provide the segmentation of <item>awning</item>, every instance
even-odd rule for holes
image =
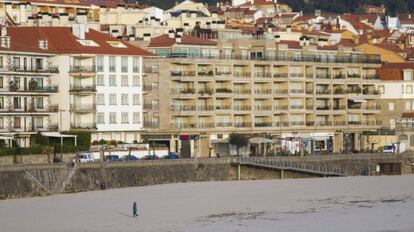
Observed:
[[[252,144],[256,144],[271,143],[276,143],[273,140],[261,137],[252,137],[254,138],[250,138],[249,141]]]
[[[60,137],[67,138],[75,138],[78,136],[76,135],[62,134],[58,132],[41,132],[42,135],[48,137],[53,137],[62,138]]]
[[[226,139],[214,140],[213,139],[212,143],[217,144],[228,144],[229,143],[229,139],[227,137]]]
[[[357,103],[366,103],[367,101],[367,100],[360,98],[349,98],[347,99]]]

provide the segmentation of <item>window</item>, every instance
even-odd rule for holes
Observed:
[[[42,97],[38,97],[40,98],[36,98],[36,108],[39,109],[43,109],[44,108],[43,99]]]
[[[109,86],[116,86],[116,75],[109,75]]]
[[[385,92],[385,90],[384,85],[379,85],[378,88],[378,90],[380,94],[384,94]]]
[[[114,56],[110,56],[109,59],[109,72],[115,72],[116,64],[116,60]]]
[[[406,93],[408,94],[412,94],[413,92],[413,86],[411,85],[407,85],[406,88]]]
[[[43,88],[43,78],[33,78],[35,79],[31,79],[36,82],[38,88]]]
[[[159,84],[155,82],[153,83],[151,83],[151,91],[155,91],[155,92],[159,91]],[[203,88],[206,89],[208,88]]]
[[[38,128],[43,128],[43,117],[35,117],[35,127]]]
[[[155,109],[159,109],[159,100],[157,99],[153,100],[152,101],[152,108]]]
[[[13,60],[13,67],[16,69],[20,69],[20,58],[18,57],[14,57]]]
[[[103,65],[104,61],[104,58],[102,56],[98,56],[97,59],[97,71],[99,72],[103,72],[104,70],[104,63]]]
[[[0,56],[0,67],[2,70],[3,66],[3,58],[4,57]]]
[[[133,77],[133,81],[132,85],[135,86],[139,86],[140,84],[140,79],[138,75],[134,75]]]
[[[395,129],[396,125],[396,120],[394,119],[390,119],[389,122],[389,127],[391,130]]]
[[[4,109],[4,97],[0,97],[0,109]]]
[[[96,95],[97,103],[95,104],[100,105],[105,105],[105,99],[104,94],[98,94]]]
[[[14,117],[13,124],[14,128],[21,128],[21,118],[19,117]]]
[[[409,70],[404,70],[403,73],[403,79],[407,81],[413,80],[413,74],[412,70],[407,69]]]
[[[133,94],[133,105],[139,105],[140,103],[140,95],[138,94]]]
[[[0,117],[0,129],[3,129],[4,127],[4,117]]]
[[[414,135],[411,135],[410,138],[410,146],[414,146]]]
[[[133,59],[133,71],[134,73],[138,73],[139,71],[139,58],[135,57]]]
[[[103,112],[100,112],[96,114],[97,120],[97,124],[103,124],[105,123],[104,114]]]
[[[128,105],[129,103],[128,98],[128,94],[122,94],[121,97],[121,104],[124,105]]]
[[[134,112],[133,115],[133,123],[140,123],[140,113],[138,112]]]
[[[20,78],[19,77],[15,77],[14,80],[15,87],[16,89],[20,89]]]
[[[409,101],[408,100],[405,104],[405,110],[410,111],[411,109],[411,102]]]
[[[128,124],[129,122],[129,116],[127,112],[123,112],[121,116],[121,120],[122,124]]]
[[[117,103],[116,94],[109,94],[109,105],[116,105]]]
[[[3,82],[3,77],[0,77],[0,88],[1,88],[5,87],[3,86],[4,80]]]
[[[97,86],[105,86],[104,77],[104,75],[100,74],[98,75],[97,76]]]
[[[15,109],[20,109],[21,107],[21,98],[17,97],[14,97],[13,100],[13,105]]]
[[[112,124],[116,124],[116,113],[115,112],[111,112],[110,114],[109,112],[109,123]]]
[[[122,57],[121,60],[121,72],[128,72],[128,57]]]
[[[388,110],[390,111],[394,111],[394,103],[392,102],[391,101],[388,105]]]
[[[121,85],[124,86],[128,86],[128,76],[126,75],[122,75],[121,78]]]

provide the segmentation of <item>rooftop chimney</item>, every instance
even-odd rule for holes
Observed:
[[[73,24],[72,27],[72,32],[74,36],[81,40],[84,40],[85,39],[86,25],[84,24]]]
[[[180,35],[179,37],[177,34],[176,39],[176,43],[181,43],[182,39]]]
[[[174,38],[175,37],[175,33],[174,30],[169,30],[168,33],[168,37],[170,38]]]

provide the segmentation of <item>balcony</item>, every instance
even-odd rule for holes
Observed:
[[[340,106],[333,106],[333,110],[346,110],[346,106],[342,105]]]
[[[272,74],[270,73],[256,72],[254,74],[255,79],[256,78],[271,78],[272,76]]]
[[[171,109],[173,112],[191,111],[195,111],[196,110],[196,106],[192,105],[184,105],[182,106],[172,106]]]
[[[305,122],[303,121],[290,121],[289,124],[291,126],[304,126],[305,124]]]
[[[275,89],[274,91],[273,89],[273,94],[285,95],[288,94],[288,90],[286,89]]]
[[[29,92],[38,93],[54,93],[58,92],[58,87],[57,85],[39,86],[35,86],[23,89],[19,89],[15,84],[11,83],[10,83],[9,87],[9,91],[12,92],[24,92],[31,93]]]
[[[376,105],[372,106],[366,106],[361,109],[372,111],[380,111],[381,110],[381,106],[379,105]]]
[[[215,108],[217,110],[231,110],[231,106],[229,105],[216,105]]]
[[[148,104],[144,104],[144,110],[159,110],[159,105],[154,105],[150,104],[146,103]]]
[[[36,73],[59,73],[59,71],[58,66],[39,67],[16,67],[12,66],[7,70],[14,72],[20,72],[25,73],[29,72]]]
[[[285,79],[288,78],[288,73],[274,73],[273,76],[275,78]]]
[[[234,126],[238,128],[248,128],[252,127],[252,123],[250,122],[238,122],[234,123]]]
[[[94,130],[98,129],[96,127],[96,123],[92,122],[93,123],[71,123],[71,129],[74,130]]]
[[[256,94],[261,94],[265,95],[272,94],[272,90],[270,89],[255,89],[254,92]]]
[[[333,77],[335,79],[344,79],[347,77],[345,75],[341,74],[334,74]]]
[[[215,126],[215,124],[211,122],[201,122],[197,124],[197,128],[214,128]]]
[[[305,109],[304,105],[291,105],[290,104],[289,109],[294,110],[301,110]]]
[[[361,76],[362,75],[358,74],[353,73],[355,74],[350,74],[348,73],[347,77],[350,78],[360,78]]]
[[[270,105],[255,105],[254,109],[257,111],[272,111],[272,106]]]
[[[363,74],[363,79],[370,80],[379,80],[380,78],[380,76],[376,74],[365,74],[364,76]]]
[[[279,111],[277,110],[281,111],[284,111],[289,109],[288,105],[280,105],[282,106],[275,105],[277,106],[273,106],[273,110]]]
[[[230,127],[234,124],[231,122],[218,122],[214,124],[216,125],[214,126],[219,127]]]
[[[320,73],[318,74],[316,74],[316,78],[319,79],[330,79],[330,74],[324,73],[325,74]]]
[[[218,71],[214,74],[217,76],[230,76],[232,73],[228,71]]]
[[[331,90],[327,89],[317,89],[316,92],[316,94],[321,95],[330,95],[331,94]]]
[[[59,127],[57,123],[49,123],[47,127],[47,130],[50,131],[58,131],[59,129]]]
[[[231,60],[260,60],[277,61],[300,62],[304,62],[327,63],[350,63],[373,64],[381,64],[381,59],[379,55],[361,54],[343,55],[326,57],[322,57],[319,55],[295,55],[275,54],[275,56],[271,56],[253,57],[237,55],[229,55],[225,54],[217,55],[210,55],[182,53],[170,53],[166,55],[167,58],[186,59],[198,59]]]
[[[198,92],[198,93],[202,95],[206,94],[210,95],[213,94],[213,89],[207,88],[201,88],[203,89],[199,89]]]
[[[237,111],[251,111],[251,106],[246,105],[242,106],[238,105],[240,106],[234,106],[234,110]]]
[[[316,110],[330,110],[330,106],[325,106],[327,105],[323,106],[318,106],[317,105]]]
[[[347,122],[345,121],[334,121],[333,124],[335,126],[343,126],[347,125]]]
[[[177,94],[194,94],[196,92],[194,88],[180,88],[178,89],[172,89],[171,92]]]
[[[249,89],[236,89],[233,91],[237,94],[251,94],[251,90]]]
[[[227,88],[218,88],[214,91],[217,93],[232,93],[233,91],[231,89]]]
[[[332,122],[330,121],[316,121],[314,125],[315,126],[332,126]]]
[[[172,71],[171,70],[170,75],[174,77],[189,76],[195,76],[195,72],[193,71]]]
[[[234,75],[234,77],[239,78],[250,78],[251,77],[251,73],[248,72],[244,73],[240,73],[236,72]]]
[[[293,78],[303,78],[304,76],[304,74],[302,73],[290,73],[289,76]]]
[[[209,71],[200,71],[196,74],[198,74],[198,76],[203,77],[212,77],[214,76],[214,72],[211,70]]]
[[[94,104],[71,104],[70,106],[70,110],[74,112],[92,112],[96,111],[96,105]]]
[[[197,105],[197,110],[200,111],[214,111],[214,106],[212,105],[199,105],[198,107]]]
[[[272,127],[280,127],[278,128],[285,127],[289,127],[289,122],[272,122]]]
[[[254,125],[254,127],[272,127],[272,123],[270,122],[255,122]]]
[[[96,85],[94,84],[79,84],[75,85],[70,85],[70,92],[94,92],[98,91],[96,89]]]
[[[344,89],[340,88],[336,88],[333,93],[336,95],[344,95],[346,92]]]
[[[378,95],[380,94],[378,90],[370,89],[365,89],[362,91],[363,95]]]
[[[69,72],[73,75],[95,75],[96,71],[96,67],[93,65],[85,66],[87,65],[79,65],[75,66],[71,65],[70,68]]]
[[[303,94],[305,92],[304,89],[290,89],[290,91],[289,92],[293,94]]]

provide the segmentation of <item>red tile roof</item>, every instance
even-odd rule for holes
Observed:
[[[44,0],[12,0],[12,2],[31,3],[35,3],[45,5],[53,5],[51,4],[57,5],[61,5],[76,6],[91,7],[92,5],[92,4],[87,2],[73,1],[68,0],[64,1],[56,1],[50,0],[52,1]]]
[[[282,40],[281,39],[280,44],[284,44],[288,45],[288,48],[295,49],[301,49],[302,47],[298,41],[297,41]]]
[[[384,64],[383,68],[388,68],[405,69],[414,69],[414,63],[405,62],[403,63],[388,63]]]
[[[400,53],[404,51],[399,47],[398,46],[393,44],[382,43],[380,44],[374,44],[374,46],[379,47],[383,49],[384,49],[395,52],[396,53]]]
[[[253,4],[249,1],[239,6],[241,6],[246,7],[254,5],[275,5],[275,3],[271,0],[253,0]]]
[[[127,47],[122,48],[111,46],[108,42],[117,41],[116,39],[106,34],[90,29],[89,32],[85,33],[85,39],[93,41],[100,46],[85,46],[78,42],[78,40],[72,33],[72,29],[69,27],[7,27],[7,35],[11,37],[10,48],[0,48],[0,50],[29,52],[59,54],[99,54],[122,55],[154,56],[152,53],[123,41],[118,41]],[[48,40],[48,50],[43,50],[38,47],[38,40]]]
[[[386,81],[390,81],[401,80],[403,79],[401,70],[397,68],[379,68],[378,70],[377,68],[377,73],[380,77],[381,80]]]
[[[170,47],[174,45],[175,44],[198,45],[209,46],[215,46],[217,43],[211,40],[207,39],[200,38],[187,35],[183,35],[179,44],[176,40],[177,39],[171,38],[167,35],[161,35],[161,36],[154,38],[152,38],[150,43],[149,43],[148,47]]]

